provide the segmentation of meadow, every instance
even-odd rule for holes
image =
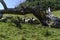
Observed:
[[[60,40],[60,28],[49,28],[48,26],[44,26],[40,24],[38,25],[34,25],[26,24],[22,24],[21,23],[22,27],[21,29],[17,28],[15,24],[11,22],[5,22],[7,23],[1,22],[0,23],[0,40]],[[23,15],[19,15],[9,14],[4,14],[4,18],[6,16],[11,16],[16,17],[17,16],[24,17]],[[60,18],[60,11],[53,11],[52,13],[56,16]],[[33,17],[32,16],[35,18],[36,17],[32,15],[32,14],[28,14],[24,16]]]

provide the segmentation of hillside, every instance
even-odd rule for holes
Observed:
[[[58,28],[51,28],[44,26],[40,25],[42,24],[36,25],[24,24],[20,24],[22,25],[22,29],[20,29],[17,27],[16,26],[14,23],[10,22],[5,22],[7,23],[1,22],[0,23],[0,40],[60,40],[60,29]],[[54,11],[53,14],[59,17],[60,17],[60,11]],[[12,15],[10,16],[16,17],[17,15],[8,14],[4,14],[4,18],[6,16]],[[27,14],[29,15],[25,15],[28,17],[34,16],[31,14]],[[19,15],[17,16],[24,17],[23,15]]]
[[[8,21],[6,22],[1,22],[0,20],[0,40],[60,40],[60,28],[52,28],[48,26],[45,26],[41,25],[41,23],[37,25],[33,24],[25,23],[19,23],[21,24],[21,28],[16,26],[16,24],[10,21],[13,19],[14,21],[14,19],[17,20],[17,16],[19,16],[21,18],[31,18],[32,17],[38,19],[32,14],[23,15],[13,14],[7,14],[9,13],[3,15],[4,19],[6,16],[12,16],[13,18],[12,19],[8,19]],[[52,9],[57,10],[59,11],[52,11],[54,12],[52,12],[55,16],[60,18],[60,10],[59,10],[60,8],[60,0],[25,0],[27,1],[23,3],[18,6],[19,9],[23,4],[24,8],[26,6],[33,7],[31,6],[36,6],[38,3],[39,2],[41,7],[46,8],[48,8],[50,6]],[[58,8],[57,6],[58,4]]]

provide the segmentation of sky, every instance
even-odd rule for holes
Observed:
[[[4,1],[6,4],[8,8],[13,8],[20,4],[21,3],[25,1],[26,0],[4,0]],[[0,9],[4,9],[3,5],[0,3]]]

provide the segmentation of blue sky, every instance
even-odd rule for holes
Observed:
[[[21,3],[25,1],[26,0],[4,0],[8,8],[13,8],[20,4]],[[1,3],[0,4],[0,9],[4,9]]]

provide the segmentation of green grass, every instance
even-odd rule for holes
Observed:
[[[53,11],[53,13],[55,16],[60,18],[60,10],[56,11]]]
[[[0,40],[60,40],[60,29],[55,28],[51,28],[40,25],[42,24],[38,25],[34,25],[26,24],[20,24],[22,25],[22,29],[17,28],[15,25],[15,24],[8,22],[6,23],[0,22]],[[53,12],[55,16],[56,15],[58,18],[60,14],[59,15],[60,11],[55,11]],[[32,14],[27,14],[26,16],[31,17],[33,16],[34,17]],[[4,14],[4,18],[6,16],[10,16],[8,14]],[[9,14],[12,16],[16,17],[17,15],[16,15]],[[20,16],[19,14],[18,16],[23,17],[25,17],[21,15]]]

